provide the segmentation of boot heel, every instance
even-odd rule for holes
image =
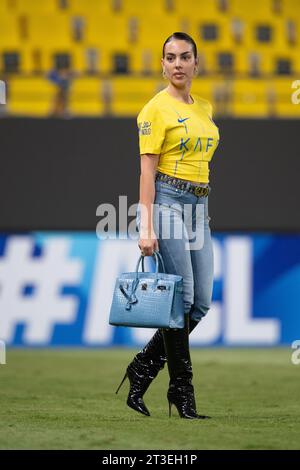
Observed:
[[[124,382],[128,376],[127,370],[120,384],[115,393],[117,394],[119,391]]]

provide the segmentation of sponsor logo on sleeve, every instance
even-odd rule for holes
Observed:
[[[150,135],[151,133],[151,127],[152,123],[148,121],[142,121],[144,122],[140,122],[138,126],[139,128],[139,134],[142,135]]]

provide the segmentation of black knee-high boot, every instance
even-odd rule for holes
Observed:
[[[164,347],[161,330],[157,330],[156,332],[149,342],[134,358],[128,366],[124,377],[116,392],[116,394],[127,377],[128,377],[130,383],[130,387],[127,401],[127,405],[133,409],[147,416],[151,416],[143,400],[143,396],[151,383],[158,373],[164,366],[166,361]]]
[[[192,371],[192,366],[189,349],[189,318],[187,314],[185,317],[185,327],[182,329],[164,329],[163,334],[165,349],[167,357],[170,380],[167,396],[169,404],[169,416],[171,416],[171,407],[174,403],[178,411],[181,418],[192,419],[204,419],[209,417],[207,416],[197,414],[194,393],[194,389],[192,383],[193,374]]]
[[[158,329],[146,346],[137,354],[128,366],[125,374],[116,392],[117,393],[127,377],[128,377],[130,383],[130,387],[127,400],[127,405],[133,409],[147,416],[151,416],[143,400],[143,396],[153,380],[164,367],[167,360],[165,350],[162,330]],[[198,323],[198,321],[192,320],[190,322],[190,331],[191,333]]]

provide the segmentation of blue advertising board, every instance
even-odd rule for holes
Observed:
[[[136,240],[122,238],[99,240],[93,232],[35,232],[35,233],[0,235],[0,340],[11,346],[45,347],[58,346],[110,347],[118,345],[140,347],[154,334],[152,329],[113,327],[107,322],[116,278],[122,271],[134,271],[139,252]],[[289,345],[300,337],[300,235],[217,233],[213,235],[214,261],[214,280],[213,299],[210,311],[191,335],[191,346],[268,346]],[[148,257],[146,266],[148,270],[153,270],[152,260]]]

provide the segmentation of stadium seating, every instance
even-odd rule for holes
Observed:
[[[103,114],[105,109],[104,105],[103,92],[103,82],[99,78],[93,77],[82,77],[82,78],[74,80],[70,91],[70,102],[69,111],[72,115],[77,116],[99,116]]]
[[[114,114],[127,115],[134,114],[149,91],[155,89],[161,78],[161,53],[163,41],[174,31],[186,31],[196,40],[202,65],[200,76],[205,95],[214,101],[220,90],[220,79],[226,89],[230,77],[234,92],[231,96],[233,115],[251,115],[267,116],[270,111],[270,101],[265,92],[268,79],[272,84],[273,94],[278,102],[274,108],[277,114],[295,116],[299,112],[289,104],[280,102],[287,82],[296,80],[300,73],[300,0],[153,0],[149,2],[132,0],[0,0],[0,73],[10,82],[14,101],[9,110],[17,109],[15,91],[24,79],[24,89],[34,89],[33,85],[38,83],[38,89],[48,73],[55,68],[68,66],[77,74],[71,94],[71,108],[73,113],[102,114],[107,108],[99,103],[93,105],[91,98],[84,104],[78,96],[86,95],[89,84],[95,96],[103,80],[109,79],[112,91],[111,106]],[[123,97],[123,86],[128,87],[127,98],[117,102],[117,97]],[[46,80],[43,93],[51,88]],[[44,100],[39,108],[41,112],[46,109]],[[24,99],[20,108],[25,109]]]
[[[12,77],[9,83],[8,98],[7,102],[8,110],[11,114],[22,116],[41,117],[49,115],[51,112],[52,101],[55,93],[55,87],[48,81],[42,77],[28,78]]]
[[[147,101],[164,86],[164,83],[155,79],[147,78],[139,79],[141,78],[123,77],[116,77],[111,80],[112,86],[112,114],[123,116],[136,115],[142,108]]]
[[[241,79],[235,81],[233,85],[233,94],[232,113],[233,117],[268,117],[268,103],[267,99],[268,89],[268,81],[259,79]]]

